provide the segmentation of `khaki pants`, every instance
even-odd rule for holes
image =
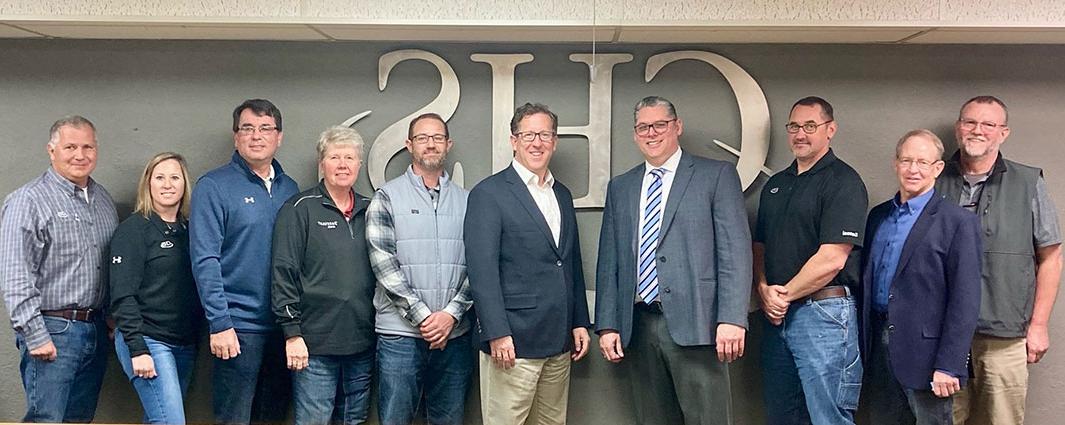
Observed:
[[[1028,378],[1026,342],[1024,338],[1000,338],[976,334],[973,339],[972,348],[973,375],[963,390],[954,395],[953,415],[955,425],[978,424],[1013,425],[1024,423],[1024,415]]]
[[[495,365],[489,355],[481,352],[479,356],[481,407],[484,424],[501,425],[559,425],[566,424],[569,381],[571,361],[569,351],[544,359],[517,359],[513,368],[505,370]]]

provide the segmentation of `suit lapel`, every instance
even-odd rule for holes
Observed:
[[[897,279],[901,272],[906,266],[920,242],[926,237],[937,213],[940,202],[942,202],[942,198],[936,194],[933,194],[909,233],[903,247],[893,280]]]
[[[559,245],[556,253],[561,257],[568,255],[572,242],[572,237],[580,237],[573,232],[575,228],[575,222],[571,223],[568,218],[574,216],[574,214],[570,214],[572,201],[561,188],[563,186],[556,180],[552,188],[558,204],[560,213],[560,228]]]
[[[661,227],[659,239],[663,239],[666,235],[678,209],[687,188],[694,173],[694,162],[688,154],[682,152],[676,173],[674,177],[664,211],[663,220]]]
[[[642,189],[642,184],[646,168],[644,164],[640,165],[618,177],[617,192],[619,197],[616,209],[619,213],[619,220],[616,224],[619,229],[631,229],[631,232],[622,233],[631,236],[629,243],[634,259],[637,255],[639,236],[640,201],[643,196]]]
[[[510,191],[530,216],[536,226],[547,239],[550,247],[555,251],[556,255],[561,256],[559,248],[555,243],[554,238],[543,214],[536,204],[524,182],[522,182],[519,176],[512,166],[507,169],[507,177],[506,181],[510,184]],[[560,231],[560,241],[565,233]],[[556,198],[558,198],[558,193],[556,190]]]

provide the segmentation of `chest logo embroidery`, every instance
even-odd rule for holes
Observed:
[[[411,209],[411,214],[420,214],[420,211],[417,209]]]
[[[244,203],[249,204],[254,204],[255,202],[255,201],[254,197],[244,197]]]
[[[842,236],[847,237],[852,237],[856,238],[859,237],[859,233],[855,231],[849,231],[843,230],[842,232]]]
[[[160,248],[165,249],[173,248],[175,244],[171,241],[167,240],[160,243]]]
[[[121,264],[122,262],[122,257],[120,256],[114,256],[112,259],[112,264]]]
[[[58,211],[57,213],[57,217],[62,218],[69,218],[69,214],[64,211]]]
[[[324,227],[328,229],[333,229],[337,228],[338,224],[338,221],[317,221],[318,226]]]
[[[779,192],[779,187],[773,187],[775,188],[771,188],[770,191],[771,194],[775,194]]]

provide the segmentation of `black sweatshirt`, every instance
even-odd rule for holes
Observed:
[[[370,199],[354,193],[354,209],[350,221],[346,221],[343,214],[331,199],[322,182],[317,186],[294,196],[280,209],[275,225],[272,246],[272,306],[285,337],[302,336],[311,355],[351,355],[373,348],[376,338],[374,327],[375,310],[373,303],[376,280],[370,265],[365,235],[365,212]]]
[[[131,357],[150,353],[142,336],[175,345],[195,344],[203,314],[192,273],[188,245],[189,238],[186,223],[174,223],[169,225],[153,212],[149,219],[135,213],[120,224],[115,232],[110,244],[111,259],[110,270],[110,311],[129,348]]]

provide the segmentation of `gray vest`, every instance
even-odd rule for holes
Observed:
[[[975,210],[981,219],[981,232],[983,245],[981,306],[977,332],[986,335],[1012,338],[1025,336],[1033,309],[1035,286],[1035,255],[1032,201],[1037,195],[1035,186],[1042,170],[1003,159],[1000,155],[979,196]],[[936,189],[952,202],[959,204],[965,180],[957,163],[959,155],[955,154],[936,183]]]
[[[405,174],[388,182],[379,189],[387,195],[391,204],[398,260],[409,285],[422,301],[434,312],[443,310],[455,296],[459,288],[467,278],[463,234],[463,228],[468,192],[451,182],[446,173],[441,177],[439,198],[435,209],[431,198],[420,177],[409,166]],[[378,333],[421,338],[420,332],[403,317],[387,297],[379,285],[375,292],[374,303],[377,310],[375,328]],[[464,316],[455,326],[450,338],[461,336],[470,329],[470,321]]]

